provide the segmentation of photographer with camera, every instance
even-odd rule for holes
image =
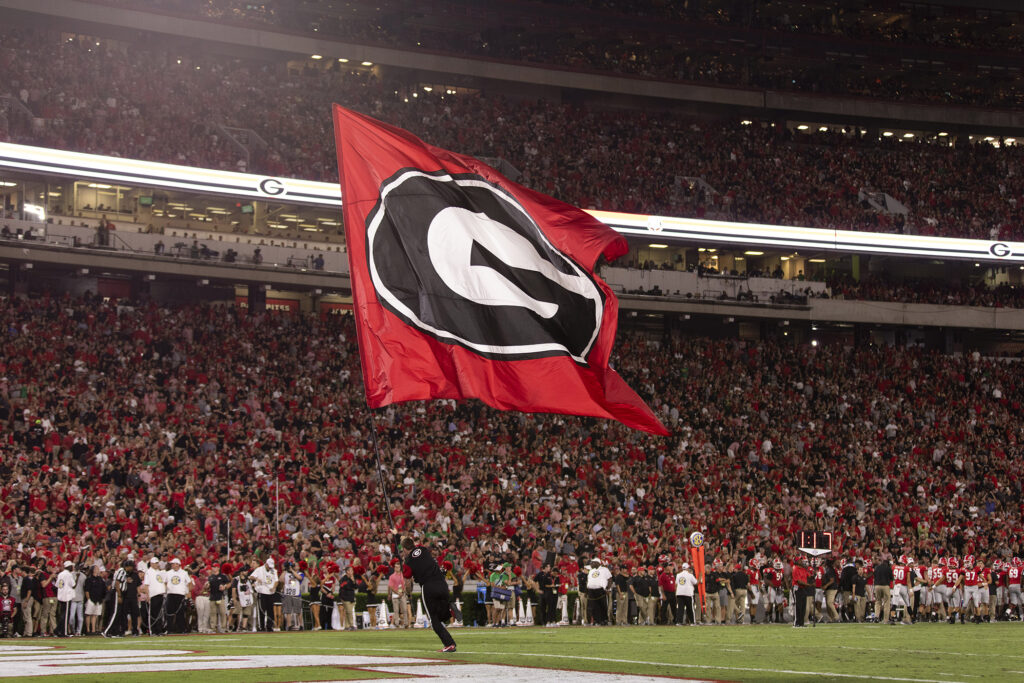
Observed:
[[[17,613],[17,601],[11,596],[10,589],[10,584],[5,581],[0,584],[0,638],[5,638],[9,637],[14,619]]]

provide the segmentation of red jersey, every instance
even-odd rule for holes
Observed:
[[[945,584],[950,587],[956,587],[961,577],[959,569],[947,567],[945,574]]]
[[[750,585],[755,586],[759,585],[761,581],[758,570],[753,568],[748,568],[747,573]]]
[[[943,583],[946,571],[946,568],[940,565],[934,565],[928,569],[928,579],[932,586],[937,586]]]
[[[992,570],[988,567],[983,567],[979,572],[979,583],[982,585],[990,585],[992,582]]]
[[[16,600],[11,596],[4,597],[0,597],[0,617],[9,618],[13,616],[16,604]]]
[[[814,583],[816,589],[821,589],[823,581],[824,573],[824,567],[820,566],[816,568],[814,575]]]
[[[893,581],[893,585],[908,585],[908,580],[909,574],[908,567],[904,565],[896,565],[892,567]]]
[[[1022,581],[1021,582],[1022,572],[1020,566],[1010,566],[1007,572],[1007,581],[1010,586],[1017,585],[1021,585]]]
[[[964,585],[968,587],[978,586],[980,579],[978,570],[971,568],[963,570],[964,581]]]
[[[766,567],[762,573],[764,580],[772,587],[777,589],[782,587],[782,576],[783,578],[782,570],[777,570],[771,567]]]

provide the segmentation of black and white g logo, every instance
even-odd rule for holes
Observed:
[[[274,178],[266,178],[261,180],[258,186],[260,191],[265,194],[273,196],[282,195],[285,191],[285,187],[280,181]]]
[[[1012,251],[1009,246],[1000,242],[992,244],[989,249],[990,253],[995,256],[1002,258],[1011,255]]]
[[[568,355],[582,364],[596,339],[603,316],[604,296],[591,276],[551,244],[521,204],[507,192],[474,174],[454,176],[443,172],[431,173],[406,168],[382,183],[380,200],[367,217],[367,255],[370,274],[380,303],[409,324],[448,344],[457,344],[489,358],[516,359]]]

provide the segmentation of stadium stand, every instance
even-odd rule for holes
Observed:
[[[673,429],[676,439],[654,440],[613,424],[565,417],[500,413],[475,404],[428,403],[389,407],[379,417],[392,511],[401,527],[415,526],[428,538],[462,539],[448,560],[471,573],[505,560],[525,570],[535,549],[549,546],[577,558],[600,557],[626,568],[678,558],[688,529],[700,529],[716,540],[717,556],[730,562],[793,554],[794,531],[829,524],[842,551],[876,557],[890,550],[925,557],[971,553],[1000,559],[1021,553],[1021,459],[1015,455],[1022,404],[1021,363],[969,354],[955,357],[913,349],[817,347],[671,337],[656,343],[627,333],[619,344],[615,365]],[[177,556],[195,573],[236,558],[276,556],[314,567],[325,561],[375,568],[389,560],[377,543],[387,522],[373,458],[353,331],[345,319],[271,315],[247,317],[230,308],[115,304],[87,296],[0,300],[0,316],[6,340],[0,365],[5,439],[2,445],[4,562],[87,557],[113,569],[126,557]]]
[[[336,180],[333,137],[324,114],[334,100],[410,130],[442,148],[506,160],[522,172],[519,182],[587,208],[802,226],[1017,240],[1024,201],[1019,147],[960,140],[956,146],[901,138],[873,138],[855,127],[845,133],[793,130],[773,121],[705,120],[658,112],[626,112],[479,95],[464,96],[411,90],[409,83],[378,82],[372,74],[312,66],[297,75],[284,66],[198,54],[189,56],[81,36],[61,39],[56,32],[12,31],[5,34],[3,63],[9,74],[8,94],[31,112],[31,117],[9,117],[7,139],[14,142],[206,167],[238,169],[317,180]],[[217,126],[255,130],[268,145],[246,159]],[[887,194],[903,207],[891,211],[867,200],[875,191]]]
[[[611,423],[560,416],[497,412],[476,403],[417,403],[389,407],[377,415],[391,509],[401,527],[448,546],[439,553],[456,582],[487,584],[491,568],[509,561],[521,589],[552,552],[560,590],[579,589],[582,561],[598,558],[625,573],[647,565],[662,574],[684,558],[688,532],[698,529],[715,542],[711,557],[725,567],[783,561],[788,582],[800,528],[831,528],[843,558],[978,556],[989,567],[1022,555],[1021,361],[992,350],[945,354],[923,348],[794,344],[782,339],[715,339],[623,328],[613,365],[674,431],[672,439],[653,439]],[[172,49],[166,42],[0,26],[0,62],[5,74],[0,139],[63,149],[330,181],[338,179],[328,109],[336,101],[405,128],[444,148],[508,161],[523,183],[583,207],[762,223],[1009,240],[1022,239],[1021,151],[1009,136],[892,136],[851,124],[803,130],[780,118],[620,108],[473,92],[426,91],[416,76],[319,62]],[[111,573],[126,559],[178,557],[201,578],[227,563],[243,574],[269,556],[293,562],[305,572],[304,589],[350,565],[362,576],[387,577],[391,560],[383,492],[376,467],[353,327],[345,316],[247,314],[229,305],[183,305],[37,292],[0,297],[0,541],[0,564],[9,583],[15,566],[55,571],[67,559]],[[591,1],[596,19],[565,40],[552,40],[559,22],[537,26],[538,17],[575,15],[578,2],[508,3],[526,28],[516,33],[464,37],[450,16],[474,17],[460,2],[414,3],[435,22],[339,23],[323,4],[158,0],[153,10],[348,40],[629,76],[932,102],[1008,106],[1020,103],[1018,24],[950,8],[948,16],[877,22],[822,1],[794,11],[729,12],[713,1],[697,12],[664,2],[661,12],[638,16],[639,3]],[[807,72],[821,48],[775,61],[763,46],[746,55],[698,45],[660,53],[626,47],[652,44],[674,30],[753,37],[784,46],[839,38],[838,49],[882,54],[891,43],[911,41],[911,51],[945,47],[970,57],[921,75],[898,69],[884,80],[825,66]],[[973,280],[938,282],[896,272],[782,284],[796,295],[1016,309],[1020,291]],[[1007,79],[978,86],[977,56],[1004,47]],[[263,143],[241,149],[226,130],[252,131]],[[636,19],[609,33],[603,27],[628,15]],[[950,95],[949,77],[971,73]]]
[[[648,78],[880,98],[1009,107],[1021,104],[1020,55],[1021,26],[1019,13],[972,7],[866,7],[838,2],[770,3],[582,3],[548,2],[511,2],[485,11],[461,1],[348,3],[342,9],[329,3],[186,2],[171,0],[153,5],[162,12],[208,20],[289,31],[355,43],[386,46]]]

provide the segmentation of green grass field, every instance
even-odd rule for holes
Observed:
[[[481,681],[585,680],[573,671],[738,681],[862,680],[966,682],[1024,680],[1024,623],[984,625],[921,624],[912,626],[826,625],[799,630],[787,626],[453,629],[459,648],[456,655],[440,655],[438,640],[430,630],[169,636],[160,638],[129,638],[109,640],[100,638],[0,640],[0,679],[38,681],[41,674],[60,674],[62,683],[86,681],[139,681],[157,683],[362,680],[376,678],[410,678],[417,668],[430,677],[440,670],[445,678],[474,681],[477,669],[466,664],[494,664],[535,669],[494,669],[478,675]],[[404,665],[405,673],[378,670],[394,662]],[[410,660],[447,660],[443,667],[423,668],[430,663]]]

